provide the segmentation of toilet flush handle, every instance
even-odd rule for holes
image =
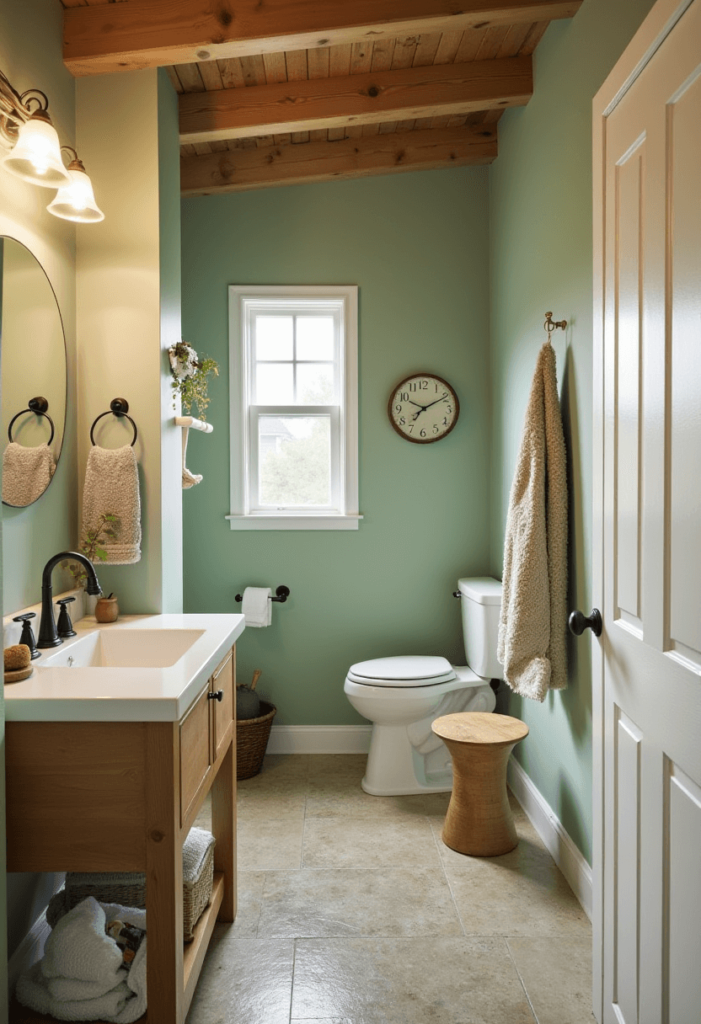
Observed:
[[[453,597],[458,599],[462,598],[460,597],[462,596],[460,591],[457,591],[453,592]]]

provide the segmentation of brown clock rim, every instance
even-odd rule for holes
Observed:
[[[430,371],[419,371],[406,376],[393,387],[388,400],[387,409],[389,421],[394,430],[402,439],[415,444],[425,445],[435,443],[444,439],[450,434],[456,425],[460,414],[460,404],[458,396],[453,386],[440,376]],[[422,376],[439,381],[450,391],[454,399],[456,411],[453,423],[441,436],[424,439],[409,437],[395,423],[392,416],[392,403],[394,393],[406,382]]]

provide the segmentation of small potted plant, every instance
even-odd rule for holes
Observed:
[[[101,513],[94,529],[86,529],[79,545],[79,551],[85,555],[93,564],[107,561],[108,554],[104,547],[105,542],[117,537],[121,519],[114,513]],[[82,564],[65,560],[61,566],[69,571],[77,585],[85,587],[87,576],[86,570]],[[119,612],[117,598],[111,593],[107,599],[100,598],[104,603],[104,613],[109,617],[105,618],[98,617],[98,621],[112,622],[117,619]],[[86,595],[87,607],[97,609],[98,598]]]
[[[173,381],[172,385],[173,393],[180,396],[184,413],[190,415],[193,404],[197,406],[199,418],[205,421],[207,408],[209,404],[208,387],[210,373],[218,376],[218,365],[216,361],[207,357],[200,359],[196,351],[186,342],[182,340],[168,350]]]

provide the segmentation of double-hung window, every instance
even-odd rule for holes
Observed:
[[[231,478],[231,513],[228,517],[232,529],[358,529],[357,357],[357,287],[230,286]]]

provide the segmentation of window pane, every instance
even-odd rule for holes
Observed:
[[[294,404],[293,369],[292,364],[270,363],[257,363],[255,369],[256,378],[255,399],[256,404],[268,405],[279,404]]]
[[[304,360],[334,360],[334,322],[333,317],[312,317],[298,316],[297,321],[297,349],[296,358]]]
[[[334,369],[332,364],[299,363],[297,367],[297,402],[302,403],[321,405],[331,404],[336,401],[334,382]]]
[[[293,321],[291,316],[255,316],[256,358],[260,360],[291,360],[293,356]]]
[[[260,416],[259,422],[259,499],[262,506],[326,506],[330,504],[330,418],[326,416],[304,417],[286,417]]]

